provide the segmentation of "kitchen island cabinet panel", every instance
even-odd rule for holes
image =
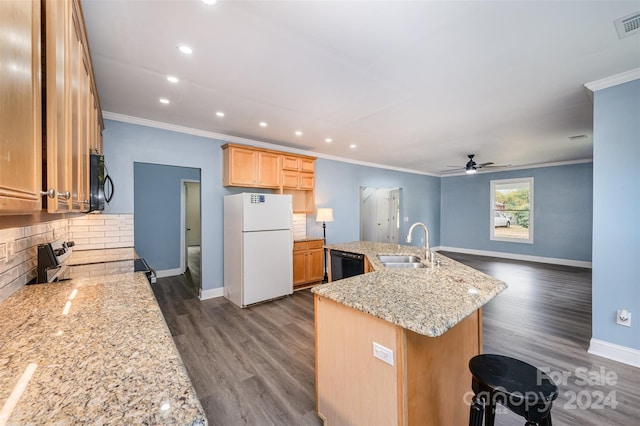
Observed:
[[[482,352],[481,331],[481,311],[477,310],[441,336],[435,337],[424,336],[315,294],[317,412],[329,425],[351,424],[357,419],[358,424],[414,425],[459,425],[468,423],[469,407],[463,396],[470,390],[471,376],[468,367],[469,359]],[[373,346],[374,342],[393,351],[393,366],[373,356]]]

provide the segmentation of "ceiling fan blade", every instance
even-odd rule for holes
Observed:
[[[476,164],[476,167],[479,168],[485,167],[495,164],[492,162],[485,162],[487,163]]]
[[[457,167],[457,168],[445,170],[442,170],[438,173],[442,173],[444,174],[449,173],[453,173],[461,171],[463,171],[466,169],[463,167]],[[451,167],[453,167],[452,165]]]

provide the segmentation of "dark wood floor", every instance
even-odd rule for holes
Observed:
[[[239,309],[223,298],[199,301],[188,278],[181,277],[161,278],[153,288],[193,384],[212,425],[264,425],[269,424],[321,425],[315,411],[313,301],[310,290],[297,291],[293,296],[245,309]],[[521,359],[560,377],[564,373],[567,378],[559,383],[560,394],[553,407],[553,425],[636,425],[640,418],[640,369],[588,354],[587,350],[591,333],[591,270],[450,253],[446,255],[503,280],[509,284],[508,289],[484,307],[484,352],[502,354]],[[518,417],[501,409],[496,425],[520,425],[525,423]],[[608,374],[610,384],[582,384],[583,380],[575,375],[601,377],[603,371]],[[604,403],[617,403],[615,409]]]

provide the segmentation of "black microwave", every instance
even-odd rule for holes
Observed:
[[[90,154],[90,170],[89,177],[90,189],[89,212],[96,211],[100,211],[104,210],[105,198],[104,188],[105,180],[104,155]]]

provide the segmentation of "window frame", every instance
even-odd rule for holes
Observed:
[[[518,243],[533,244],[534,238],[534,177],[524,177],[522,178],[503,179],[491,180],[490,183],[490,209],[489,213],[490,219],[490,240],[494,241]],[[495,233],[494,218],[496,210],[495,206],[496,204],[495,194],[497,185],[511,184],[515,184],[518,183],[527,183],[529,186],[529,235],[527,239],[523,238],[512,238],[496,236]]]

